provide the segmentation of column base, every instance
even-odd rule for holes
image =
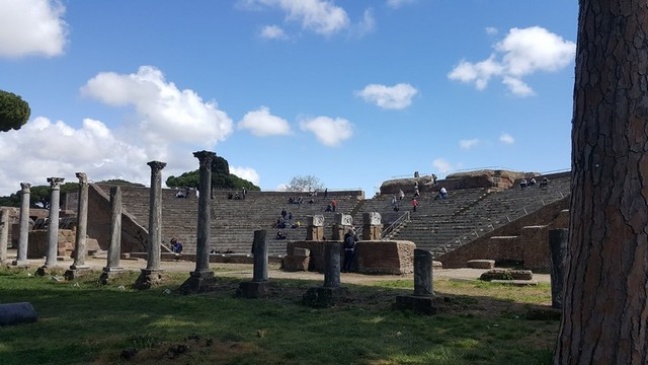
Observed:
[[[414,312],[414,313],[426,315],[435,315],[437,312],[437,307],[435,304],[435,296],[424,296],[406,295],[396,297],[396,302],[392,305],[392,309],[397,310],[409,310]]]
[[[30,262],[27,260],[15,260],[10,263],[14,266],[19,267],[26,267],[30,266]]]
[[[244,282],[240,283],[235,295],[237,297],[252,299],[262,298],[268,296],[268,290],[269,284],[266,280],[265,282]]]
[[[70,281],[78,278],[89,272],[89,268],[83,270],[79,269],[69,269],[65,271],[64,275],[63,275],[66,280]]]
[[[53,269],[58,268],[60,267],[44,265],[38,268],[35,274],[35,275],[40,276],[52,275],[54,274],[52,270]]]
[[[193,271],[195,272],[190,272],[190,277],[179,287],[178,291],[183,294],[195,294],[199,293],[204,292],[207,287],[209,283],[214,277],[213,271],[205,271],[199,272]]]
[[[134,284],[134,288],[140,290],[146,290],[161,284],[163,280],[162,270],[156,270],[142,269],[140,275]]]
[[[102,285],[106,285],[110,284],[113,279],[120,274],[124,272],[123,268],[119,267],[104,267],[103,270],[102,274],[100,276],[99,281]]]
[[[315,308],[326,308],[335,306],[339,301],[348,291],[348,289],[344,287],[313,287],[308,289],[306,293],[302,297],[302,304]]]

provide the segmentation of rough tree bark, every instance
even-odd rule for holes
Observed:
[[[648,246],[648,50],[648,0],[580,0],[572,138],[572,179],[571,214],[567,275],[562,320],[554,358],[554,364],[648,364]]]

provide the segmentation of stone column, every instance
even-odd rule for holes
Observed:
[[[363,223],[362,240],[381,240],[382,228],[381,215],[377,212],[367,212],[363,214]]]
[[[318,307],[318,308],[335,306],[341,297],[346,293],[347,289],[342,287],[340,281],[340,252],[341,242],[329,242],[324,243],[325,266],[324,281],[324,285],[320,287],[309,288],[302,298],[303,304],[313,307]]]
[[[268,281],[268,252],[266,238],[266,230],[256,230],[254,233],[254,238],[252,247],[253,257],[253,278],[251,282],[246,282],[240,283],[238,290],[237,288],[236,296],[250,298],[259,298],[267,295],[268,289],[267,283]]]
[[[313,216],[307,216],[307,233],[306,240],[310,240],[321,241],[324,236],[324,232],[323,228],[324,224],[324,215],[315,215]]]
[[[116,273],[122,272],[124,268],[120,267],[121,245],[122,221],[122,196],[120,186],[110,187],[111,217],[111,236],[110,245],[108,249],[107,262],[107,266],[103,268],[103,272],[99,280],[104,284],[108,284],[111,276]]]
[[[414,296],[428,296],[433,295],[433,256],[431,252],[423,249],[414,249]]]
[[[433,284],[433,256],[432,252],[420,249],[414,249],[414,291],[413,295],[400,295],[396,297],[396,303],[393,305],[394,309],[403,310],[410,310],[416,313],[429,315],[436,314],[437,308],[434,301]]]
[[[49,211],[48,234],[48,244],[46,261],[42,269],[55,267],[57,263],[58,252],[59,230],[60,193],[60,185],[64,182],[64,178],[56,177],[51,177],[46,179],[50,184],[50,204]]]
[[[352,228],[353,224],[353,220],[352,216],[340,213],[334,213],[334,220],[332,228],[331,240],[336,241],[343,240],[345,234],[348,229]]]
[[[75,240],[74,261],[69,270],[67,270],[64,276],[69,280],[73,279],[79,275],[79,271],[84,271],[90,268],[85,264],[87,249],[86,241],[87,231],[88,196],[88,182],[86,174],[82,172],[77,172],[76,176],[79,180],[79,189],[77,211],[77,222]]]
[[[20,229],[19,244],[17,252],[17,259],[12,263],[17,266],[27,266],[29,263],[27,257],[28,243],[30,212],[30,183],[22,182],[21,185],[21,193],[20,224]]]
[[[549,231],[549,241],[551,257],[551,268],[550,277],[551,283],[552,305],[553,308],[561,309],[562,307],[564,295],[563,293],[565,276],[566,259],[568,251],[568,243],[569,229],[553,229]]]
[[[211,235],[210,224],[211,226],[211,195],[207,193],[211,191],[212,162],[216,157],[216,153],[204,150],[193,153],[194,157],[198,158],[199,162],[199,181],[200,193],[198,199],[198,212],[196,254],[196,262],[195,271],[190,273],[190,278],[183,283],[180,288],[183,293],[188,294],[196,293],[200,292],[204,284],[205,279],[213,278],[213,273],[209,267],[209,254]]]
[[[327,242],[324,249],[325,259],[324,287],[331,288],[336,288],[340,287],[340,244],[337,242]]]
[[[0,264],[4,264],[7,260],[8,235],[10,222],[9,219],[9,214],[8,210],[4,209],[0,209]]]
[[[147,267],[141,273],[135,284],[135,289],[148,289],[155,285],[162,280],[160,267],[161,255],[161,217],[162,213],[161,198],[161,171],[167,164],[159,161],[151,161],[147,163],[151,169],[150,200],[149,223],[149,235],[147,251]]]

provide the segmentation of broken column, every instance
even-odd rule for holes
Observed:
[[[7,262],[8,235],[10,222],[9,217],[9,211],[6,209],[0,209],[0,264],[3,264]]]
[[[161,171],[167,164],[159,161],[151,161],[147,163],[151,169],[149,224],[149,233],[147,251],[147,265],[146,269],[142,269],[140,275],[133,286],[137,289],[148,289],[157,284],[162,280],[162,271],[160,270],[161,252],[161,218],[162,214],[161,197]]]
[[[324,215],[315,215],[313,216],[307,216],[307,231],[306,240],[310,240],[321,241],[324,236]]]
[[[38,269],[37,275],[46,275],[46,269],[50,269],[57,266],[58,251],[59,229],[60,194],[60,185],[64,182],[64,178],[56,177],[51,177],[46,179],[50,184],[50,204],[49,209],[48,232],[47,236],[48,240],[47,252],[45,264]]]
[[[32,304],[28,302],[18,302],[16,303],[12,303],[0,304],[0,327],[25,323],[36,322],[38,316]]]
[[[324,247],[325,261],[324,286],[309,288],[302,298],[303,303],[308,306],[322,308],[335,306],[342,295],[346,292],[346,288],[341,287],[340,278],[340,251],[341,243],[337,242],[326,242]]]
[[[565,269],[568,250],[568,242],[569,230],[562,228],[560,229],[553,229],[549,231],[549,240],[551,260],[551,269],[550,274],[552,302],[552,307],[558,309],[562,308],[564,293]]]
[[[436,314],[437,308],[434,304],[433,281],[433,255],[430,251],[419,249],[414,249],[414,295],[404,295],[396,297],[396,302],[393,307],[398,310],[411,310],[416,313],[429,315]]]
[[[362,240],[381,240],[382,228],[381,215],[377,212],[364,212],[363,215],[363,221]]]
[[[199,158],[199,183],[200,191],[198,205],[197,244],[196,245],[196,263],[195,270],[190,273],[190,278],[183,283],[180,288],[182,292],[187,294],[200,292],[204,284],[205,279],[213,278],[213,273],[209,267],[210,232],[211,212],[211,195],[207,193],[211,191],[212,162],[216,157],[215,152],[204,151],[194,152],[194,157]]]
[[[334,213],[334,220],[332,228],[331,240],[338,241],[343,239],[345,234],[349,229],[353,227],[353,220],[352,216],[340,213]]]
[[[104,284],[108,284],[111,276],[124,270],[120,265],[121,245],[122,221],[122,196],[120,186],[110,187],[111,219],[111,237],[107,257],[107,266],[103,268],[102,274],[100,277],[100,282]]]
[[[248,298],[259,298],[267,295],[268,289],[268,252],[266,238],[266,230],[256,230],[254,233],[254,238],[252,247],[253,257],[253,278],[251,282],[246,282],[240,283],[238,290],[237,288],[236,296]]]
[[[17,266],[27,266],[29,263],[27,259],[28,240],[29,230],[29,223],[30,219],[29,215],[30,205],[30,183],[22,182],[21,184],[21,198],[20,219],[19,223],[20,227],[19,243],[17,253],[17,259],[12,263]]]
[[[76,176],[79,180],[78,200],[77,209],[77,222],[75,239],[74,262],[66,272],[64,276],[68,281],[77,277],[84,271],[86,271],[90,268],[85,263],[87,251],[87,246],[86,242],[87,230],[88,200],[88,182],[86,174],[82,172],[77,172]]]

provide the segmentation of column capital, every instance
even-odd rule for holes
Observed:
[[[162,170],[167,164],[168,163],[157,161],[151,161],[147,163],[151,168],[152,172],[156,172]]]
[[[49,182],[52,189],[60,189],[60,185],[64,182],[65,179],[60,177],[49,177],[48,179],[47,177],[47,182]]]
[[[84,185],[88,184],[87,175],[83,172],[78,172],[75,174],[78,179],[79,179],[79,183],[80,185]]]
[[[30,191],[31,184],[27,182],[22,182],[20,183],[21,187],[21,192],[24,193],[29,193]]]
[[[193,153],[194,157],[198,158],[201,165],[203,165],[211,167],[211,162],[215,159],[216,155],[214,152],[204,150],[202,151],[198,151]]]

